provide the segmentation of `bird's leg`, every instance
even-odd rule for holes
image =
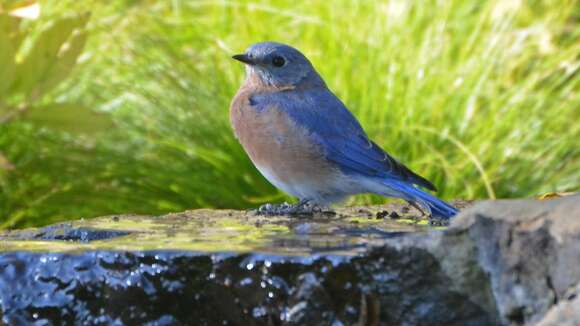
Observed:
[[[297,212],[306,210],[310,202],[310,200],[308,199],[300,199],[300,200],[297,204],[293,205],[293,207]]]
[[[321,212],[322,210],[320,206],[314,203],[309,199],[301,199],[297,204],[292,207],[293,211],[294,212],[289,212],[290,215],[300,215],[304,214],[307,215],[311,215],[315,213]]]
[[[297,203],[293,205],[288,205],[280,212],[284,215],[311,215],[313,212],[310,206],[310,201],[309,199],[305,199],[303,198]]]
[[[416,209],[421,213],[421,217],[425,216],[427,215],[423,209],[418,205],[417,204],[416,202],[412,201],[408,201],[409,204]]]

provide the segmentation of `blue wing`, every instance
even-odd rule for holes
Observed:
[[[320,88],[306,91],[279,92],[251,96],[251,103],[259,110],[264,110],[275,108],[283,111],[298,124],[307,129],[318,143],[324,150],[327,159],[337,164],[345,173],[398,180],[421,186],[431,190],[435,190],[433,184],[413,172],[388,154],[372,141],[368,137],[356,119],[338,98],[327,89]]]

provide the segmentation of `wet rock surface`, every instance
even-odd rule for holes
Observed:
[[[179,325],[430,325],[558,324],[578,322],[577,298],[580,276],[580,196],[545,201],[526,200],[484,202],[464,209],[448,229],[430,227],[412,210],[396,205],[342,209],[334,216],[316,216],[311,218],[263,217],[244,212],[199,210],[157,217],[137,216],[114,216],[62,224],[45,228],[0,233],[0,324],[18,325],[73,324],[103,325],[120,324]]]
[[[462,218],[456,220],[450,233],[465,234],[477,249],[478,264],[489,276],[493,293],[501,320],[505,323],[518,324],[534,324],[541,320],[549,309],[564,299],[580,280],[580,196],[576,195],[561,199],[531,203],[525,201],[489,202],[480,204],[465,212]]]

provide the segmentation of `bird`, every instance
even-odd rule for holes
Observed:
[[[436,191],[435,186],[429,181],[411,170],[385,151],[369,138],[358,121],[345,105],[329,88],[306,56],[292,46],[270,41],[253,44],[242,53],[231,57],[245,65],[246,78],[230,103],[230,120],[234,134],[257,169],[275,187],[299,199],[296,205],[264,205],[257,211],[267,214],[293,213],[306,208],[324,207],[342,201],[352,195],[367,193],[402,199],[432,219],[447,221],[458,212],[456,208],[422,189]]]

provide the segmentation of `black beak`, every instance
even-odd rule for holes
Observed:
[[[256,63],[252,60],[251,56],[250,58],[247,54],[236,54],[238,55],[233,55],[232,58],[241,62],[242,62],[246,64],[253,65]]]

